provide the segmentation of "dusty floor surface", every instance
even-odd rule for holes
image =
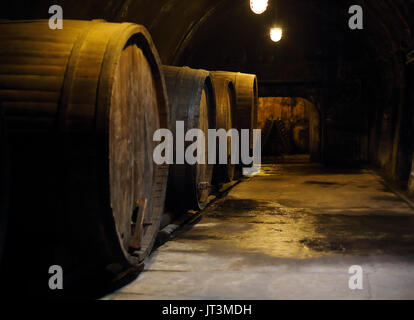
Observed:
[[[332,169],[316,164],[292,163],[280,165],[265,165],[260,174],[238,185],[225,197],[216,202],[205,211],[201,221],[155,251],[149,259],[145,270],[136,281],[115,293],[109,295],[104,299],[414,299],[414,210],[383,185],[379,176],[367,169]],[[348,272],[352,264],[363,267],[363,290],[351,290],[348,283],[351,276]]]

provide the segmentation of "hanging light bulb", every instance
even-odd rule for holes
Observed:
[[[268,0],[250,0],[250,6],[252,11],[256,14],[260,14],[264,13],[267,9],[268,5]]]
[[[277,42],[281,40],[283,35],[283,32],[281,28],[271,28],[270,31],[270,37],[273,42]]]

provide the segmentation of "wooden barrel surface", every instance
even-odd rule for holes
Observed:
[[[249,139],[249,149],[253,150],[253,129],[257,129],[258,113],[258,84],[256,75],[232,72],[220,71],[214,71],[214,75],[227,78],[233,82],[235,88],[236,98],[234,122],[234,126],[239,132],[241,138],[241,130],[246,129],[250,130]],[[242,163],[242,158],[240,157],[239,163],[236,167],[234,178],[236,179],[240,177],[242,173],[242,168],[246,165]],[[240,143],[240,151],[242,151],[242,146]]]
[[[176,138],[175,130],[177,121],[184,121],[184,134],[191,129],[201,129],[205,135],[205,164],[178,164],[176,160],[174,165],[170,167],[170,171],[167,194],[167,203],[168,209],[178,214],[184,213],[189,210],[197,210],[202,209],[207,205],[212,178],[213,166],[207,163],[208,145],[208,129],[214,129],[216,125],[215,122],[215,114],[216,108],[213,84],[209,72],[202,70],[196,70],[185,67],[181,68],[177,67],[164,66],[164,72],[170,105],[170,126]],[[193,142],[185,142],[186,149]],[[177,150],[175,143],[174,147],[175,155]]]
[[[6,131],[3,111],[2,106],[0,100],[0,266],[2,261],[4,247],[7,227],[8,209],[7,211],[8,201],[8,152]]]
[[[164,204],[168,167],[156,165],[151,158],[155,144],[152,138],[156,129],[168,127],[168,101],[158,54],[146,29],[138,25],[127,23],[107,23],[101,20],[91,21],[65,20],[63,30],[49,30],[47,20],[10,22],[0,23],[0,94],[9,130],[13,171],[11,187],[10,215],[16,229],[20,225],[34,224],[20,232],[20,240],[33,237],[48,244],[47,261],[85,269],[90,265],[104,266],[115,272],[128,265],[139,265],[149,253],[158,231]],[[28,203],[20,201],[24,194]]]
[[[226,76],[219,73],[212,72],[212,77],[214,85],[216,98],[216,129],[223,129],[227,132],[235,127],[235,111],[236,96],[233,81]],[[232,162],[231,155],[232,150],[231,147],[231,142],[234,136],[227,136],[227,164],[219,164],[218,160],[214,170],[213,179],[214,183],[225,183],[230,182],[233,180],[235,172],[235,166]]]
[[[220,71],[213,72],[216,76],[227,77],[232,80],[234,85],[236,94],[235,118],[235,125],[238,130],[245,129],[257,129],[258,101],[258,84],[256,75],[240,73]],[[250,138],[250,146],[252,149],[252,140]],[[252,138],[252,132],[250,136]]]

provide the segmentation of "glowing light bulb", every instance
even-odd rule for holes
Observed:
[[[252,11],[256,14],[260,14],[264,13],[267,9],[268,5],[268,0],[250,0],[250,6]]]
[[[270,37],[273,42],[277,42],[281,40],[283,35],[283,32],[281,28],[271,28],[270,33]]]

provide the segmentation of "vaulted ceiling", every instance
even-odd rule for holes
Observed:
[[[284,47],[301,54],[329,54],[322,51],[331,49],[343,40],[334,36],[347,34],[355,39],[355,45],[364,46],[364,52],[377,59],[383,59],[395,54],[403,53],[413,49],[414,37],[414,0],[270,0],[270,7],[267,13],[257,16],[249,11],[249,0],[111,0],[107,1],[97,0],[9,0],[1,3],[0,18],[20,19],[49,18],[48,9],[50,5],[59,4],[64,8],[64,19],[105,19],[109,21],[128,21],[145,25],[151,32],[164,62],[170,64],[184,62],[182,55],[191,56],[197,55],[197,52],[186,53],[187,48],[197,51],[193,44],[208,41],[210,46],[214,47],[215,39],[224,40],[229,44],[227,49],[239,50],[241,44],[250,46],[259,45],[271,48],[266,30],[272,22],[282,23],[286,29],[289,43]],[[348,9],[353,4],[359,4],[364,8],[365,30],[350,35],[347,29],[349,16]]]

